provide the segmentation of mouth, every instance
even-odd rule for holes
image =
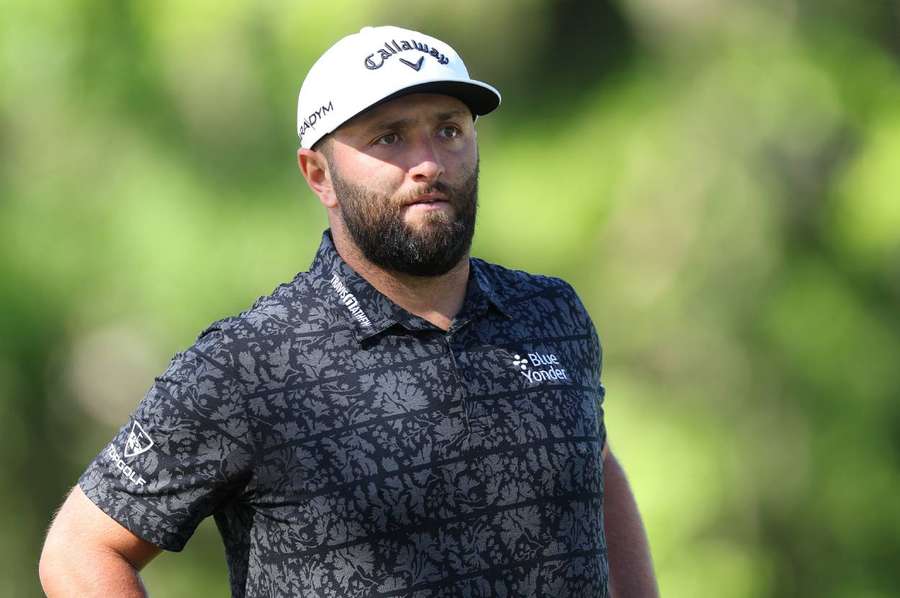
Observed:
[[[441,193],[436,192],[419,195],[412,200],[404,205],[406,207],[417,205],[435,205],[448,203],[447,197]]]

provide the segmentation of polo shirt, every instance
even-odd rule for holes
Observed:
[[[464,304],[446,331],[398,307],[342,261],[327,230],[311,267],[239,315],[214,323],[184,352],[177,354],[115,437],[91,463],[78,484],[101,510],[138,536],[166,550],[180,551],[203,518],[212,514],[223,538],[233,596],[607,596],[608,569],[602,512],[603,484],[601,449],[605,440],[600,375],[601,349],[594,326],[571,286],[558,279],[511,270],[472,258]]]

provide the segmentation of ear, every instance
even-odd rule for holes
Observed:
[[[316,194],[322,204],[327,208],[335,208],[338,204],[333,188],[327,159],[322,152],[310,149],[299,148],[297,152],[298,166],[311,190]]]

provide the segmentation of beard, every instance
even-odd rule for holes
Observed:
[[[431,277],[445,274],[458,264],[469,251],[474,233],[477,206],[478,162],[475,168],[461,184],[453,186],[438,180],[426,188],[419,189],[399,201],[344,180],[332,164],[330,167],[335,193],[339,202],[344,223],[351,237],[366,259],[382,269],[414,276]],[[403,204],[416,196],[433,192],[443,193],[453,209],[449,214],[443,211],[426,212],[417,228],[407,224],[403,217]]]

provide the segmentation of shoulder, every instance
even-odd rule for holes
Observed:
[[[282,335],[292,332],[314,330],[325,323],[321,318],[325,301],[320,290],[322,280],[305,272],[301,272],[290,281],[279,285],[269,294],[257,298],[251,306],[234,316],[215,323],[214,326],[224,326],[238,338],[265,337]]]
[[[215,321],[202,331],[197,338],[197,345],[205,347],[242,347],[252,341],[264,341],[288,335],[314,333],[328,328],[332,323],[324,295],[321,291],[322,280],[305,272],[300,272],[291,281],[280,284],[269,294],[258,297],[250,306],[236,314]]]
[[[235,378],[250,393],[258,392],[279,384],[292,369],[289,365],[303,360],[306,347],[334,334],[338,328],[342,331],[346,328],[327,299],[323,286],[329,281],[302,271],[289,282],[281,284],[270,293],[256,299],[252,305],[239,313],[213,322],[200,333],[190,351],[209,357]]]
[[[500,305],[513,322],[515,328],[533,335],[581,338],[589,343],[598,361],[602,352],[599,337],[587,308],[572,285],[561,278],[512,269],[478,259],[473,259],[473,266],[482,286],[489,288]]]
[[[564,302],[575,310],[586,313],[584,306],[572,285],[561,278],[513,269],[474,258],[472,259],[477,275],[481,276],[502,303],[513,309],[517,304],[527,309],[533,306],[535,302],[547,301]]]

